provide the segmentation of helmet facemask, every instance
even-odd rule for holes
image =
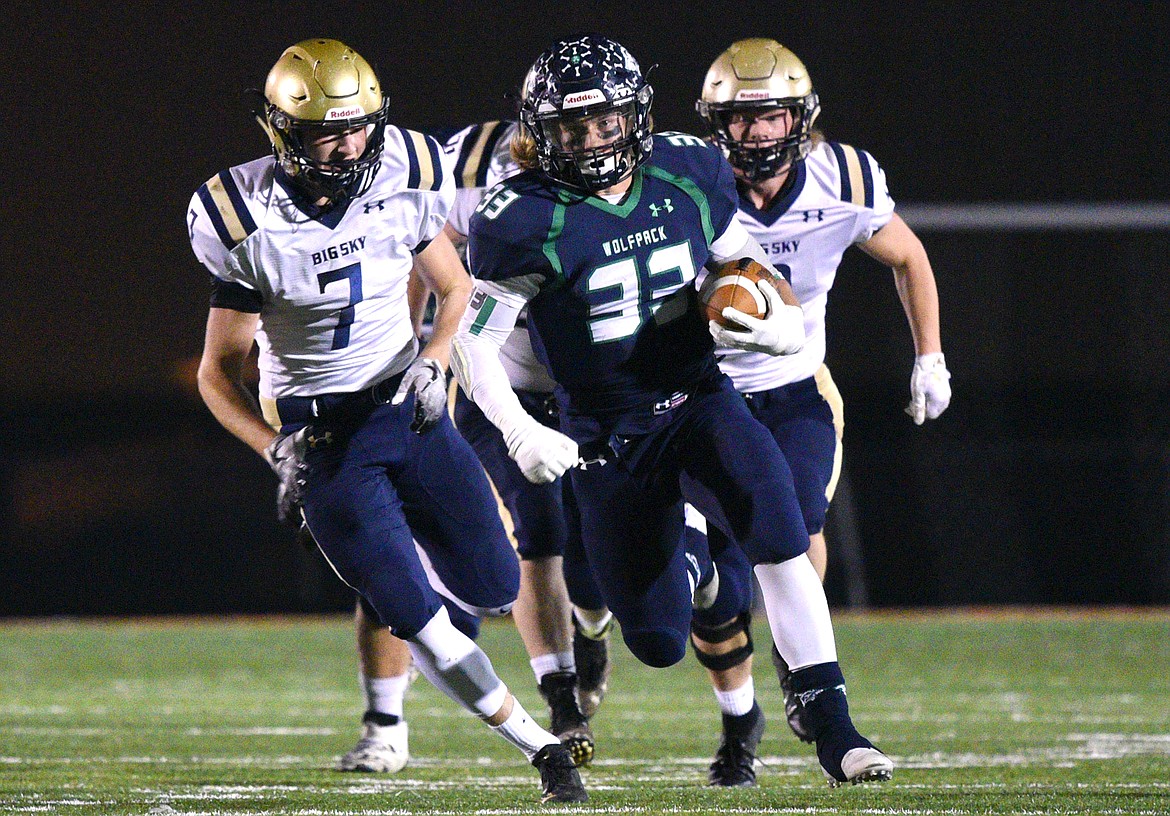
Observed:
[[[649,152],[643,142],[649,139],[648,109],[652,91],[644,85],[638,95],[622,102],[568,111],[556,111],[531,117],[530,129],[535,136],[543,169],[556,179],[571,186],[592,192],[608,189],[631,175]]]
[[[700,103],[700,113],[707,123],[713,139],[723,150],[730,164],[749,182],[762,181],[780,174],[807,156],[812,146],[812,124],[820,110],[815,92],[801,99],[770,100],[764,104],[754,103],[748,104],[736,102],[720,104]],[[732,124],[740,117],[759,118],[786,109],[792,117],[788,135],[777,139],[743,138],[737,139],[732,134]]]
[[[388,115],[388,99],[383,99],[381,108],[370,114],[326,122],[294,119],[271,103],[266,106],[266,118],[273,140],[274,149],[283,171],[313,198],[327,198],[334,205],[363,194],[370,186],[380,164]],[[357,128],[366,128],[366,147],[360,156],[354,159],[319,162],[312,159],[305,136],[331,132],[344,133]]]

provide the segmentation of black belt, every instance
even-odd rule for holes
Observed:
[[[277,411],[283,425],[294,424],[305,424],[317,419],[324,419],[334,416],[357,413],[370,410],[377,406],[389,403],[397,392],[403,376],[403,371],[382,380],[360,391],[354,392],[332,393],[313,396],[287,397],[277,399]]]

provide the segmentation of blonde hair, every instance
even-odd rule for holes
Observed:
[[[521,125],[517,130],[510,143],[510,151],[513,161],[523,170],[531,170],[539,167],[540,163],[536,143],[525,126]]]

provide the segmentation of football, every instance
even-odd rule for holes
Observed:
[[[763,294],[758,289],[757,282],[761,280],[771,282],[775,275],[767,268],[752,258],[741,258],[721,265],[707,276],[699,292],[699,300],[704,305],[707,317],[722,326],[734,328],[738,326],[722,316],[722,309],[732,307],[752,317],[763,317],[766,312],[767,304]]]

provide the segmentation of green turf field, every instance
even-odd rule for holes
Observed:
[[[758,789],[714,790],[704,787],[706,765],[718,740],[718,716],[702,671],[691,658],[671,670],[651,670],[636,663],[619,645],[610,694],[594,721],[599,755],[584,775],[592,799],[580,813],[1005,814],[1170,814],[1170,612],[1092,615],[1014,612],[1000,615],[837,616],[838,641],[856,721],[899,765],[891,784],[828,790],[811,750],[788,733],[770,663],[758,660],[755,681],[769,720]],[[123,814],[508,814],[540,811],[537,774],[511,747],[420,679],[407,697],[413,762],[394,776],[338,774],[329,768],[356,738],[360,708],[350,623],[337,618],[0,623],[0,813]],[[486,624],[481,642],[502,675],[532,712],[545,717],[517,635],[507,620]],[[756,625],[756,642],[768,643],[765,627]]]

